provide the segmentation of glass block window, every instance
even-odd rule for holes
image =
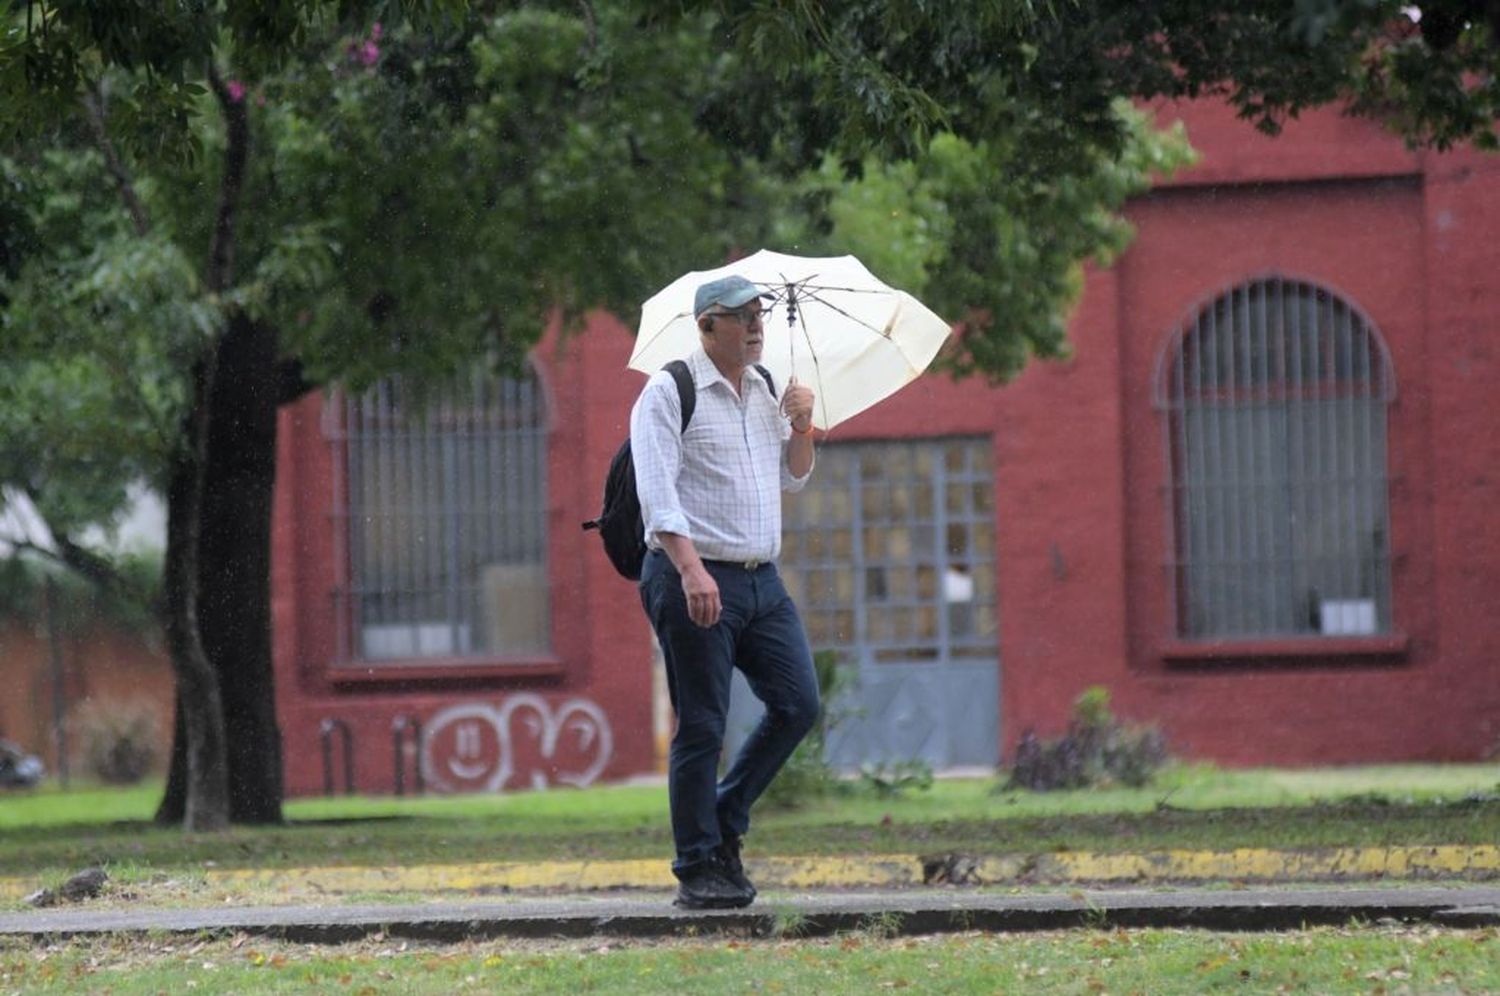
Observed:
[[[398,377],[383,382],[359,397],[340,397],[329,408],[328,436],[335,452],[336,485],[335,536],[343,575],[335,594],[335,608],[342,622],[340,660],[362,662],[439,660],[470,657],[535,657],[551,647],[546,552],[546,417],[541,389],[533,373],[514,380],[480,373],[442,389],[417,390]]]
[[[1353,307],[1325,289],[1305,282],[1270,277],[1239,285],[1210,303],[1173,339],[1157,376],[1157,403],[1165,410],[1171,477],[1173,562],[1178,634],[1192,639],[1373,635],[1391,630],[1390,561],[1387,454],[1387,410],[1395,391],[1388,356],[1376,330]]]
[[[784,498],[782,566],[789,589],[796,599],[814,648],[868,653],[870,661],[935,661],[969,657],[993,659],[998,654],[994,565],[995,532],[991,446],[986,438],[950,438],[892,442],[829,443],[819,449],[816,470],[804,491]]]

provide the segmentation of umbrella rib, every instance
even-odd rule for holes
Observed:
[[[781,292],[777,294],[777,300],[784,300],[786,295],[783,288],[794,287],[800,291],[834,291],[842,293],[861,294],[892,294],[891,288],[867,288],[812,284],[804,281],[784,281],[755,281],[756,285],[770,289],[774,288]]]
[[[822,408],[823,423],[826,427],[829,423],[826,399],[821,376],[821,367],[818,355],[813,345],[812,340],[805,321],[797,322],[803,333],[814,368],[814,377],[818,387],[817,398]]]
[[[638,354],[648,349],[658,339],[669,330],[672,324],[685,317],[689,317],[687,311],[676,315],[669,319],[643,344],[637,343],[634,352]]]
[[[890,294],[893,290],[886,288],[869,288],[847,287],[827,285],[819,285],[807,283],[798,283],[798,287],[803,290],[824,291],[835,291],[843,293],[862,294]]]
[[[890,338],[888,330],[878,328],[873,325],[815,294],[810,294],[804,299],[813,301],[826,307],[855,323],[864,327],[876,334],[888,339]]]

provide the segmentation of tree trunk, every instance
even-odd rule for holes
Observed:
[[[180,690],[174,690],[174,720],[167,780],[162,798],[154,814],[155,821],[165,825],[178,824],[183,821],[186,809],[187,785],[187,743],[183,717],[184,709]],[[227,762],[226,758],[226,780],[227,776]]]
[[[169,774],[168,789],[156,813],[158,821],[181,819],[187,830],[218,829],[228,825],[230,818],[227,729],[219,673],[209,658],[200,627],[201,538],[208,504],[205,495],[211,455],[220,447],[212,446],[213,416],[225,380],[235,381],[240,373],[233,365],[239,345],[228,344],[252,324],[236,309],[229,309],[224,330],[193,366],[191,408],[185,424],[185,444],[173,462],[168,489],[168,531],[164,586],[167,614],[167,638],[177,683],[173,772]],[[250,149],[249,127],[242,92],[233,92],[210,60],[206,76],[223,114],[225,134],[224,166],[206,268],[205,287],[211,294],[221,294],[233,284],[237,221]],[[279,810],[279,784],[274,796]]]
[[[276,330],[239,314],[232,318],[220,347],[211,407],[202,514],[199,620],[203,643],[220,686],[227,743],[229,818],[234,823],[262,824],[281,822],[283,797],[281,739],[276,717],[271,652],[270,597],[270,528],[275,473],[276,421],[279,387]],[[159,818],[178,819],[185,808],[186,755],[182,725],[178,722],[168,783]]]
[[[177,688],[177,718],[184,754],[182,824],[189,831],[222,830],[229,822],[226,734],[218,677],[208,658],[200,636],[198,606],[199,539],[209,410],[207,393],[212,389],[212,356],[194,377],[193,407],[187,418],[185,446],[173,459],[167,491],[167,538],[163,585],[166,636]]]
[[[203,549],[199,577],[203,594],[200,618],[206,648],[221,681],[228,735],[231,819],[237,823],[273,823],[282,821],[282,760],[280,732],[276,717],[271,645],[270,580],[271,522],[276,469],[277,383],[277,337],[273,328],[238,315],[233,321],[220,352],[220,371],[234,370],[234,377],[217,377],[210,426],[210,443],[205,490]]]

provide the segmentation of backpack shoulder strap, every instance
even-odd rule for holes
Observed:
[[[678,388],[681,411],[681,431],[685,432],[690,422],[696,406],[696,387],[686,362],[682,360],[674,360],[665,365],[664,369],[671,374]],[[778,397],[773,375],[767,368],[759,364],[755,364],[755,368],[765,381],[773,399]]]
[[[764,379],[769,389],[773,399],[777,399],[777,392],[773,377],[771,373],[767,368],[760,364],[755,364],[755,368]]]
[[[685,432],[691,420],[696,404],[696,388],[690,370],[684,360],[673,360],[664,367],[672,376],[678,388],[681,411],[681,432]]]

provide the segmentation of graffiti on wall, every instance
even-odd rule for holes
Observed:
[[[593,782],[609,762],[613,752],[613,735],[607,716],[594,701],[574,697],[553,705],[539,695],[524,693],[508,697],[500,703],[468,702],[447,707],[430,718],[422,747],[421,763],[424,780],[432,790],[447,792],[499,791],[506,788],[542,788],[555,784],[583,787]]]

